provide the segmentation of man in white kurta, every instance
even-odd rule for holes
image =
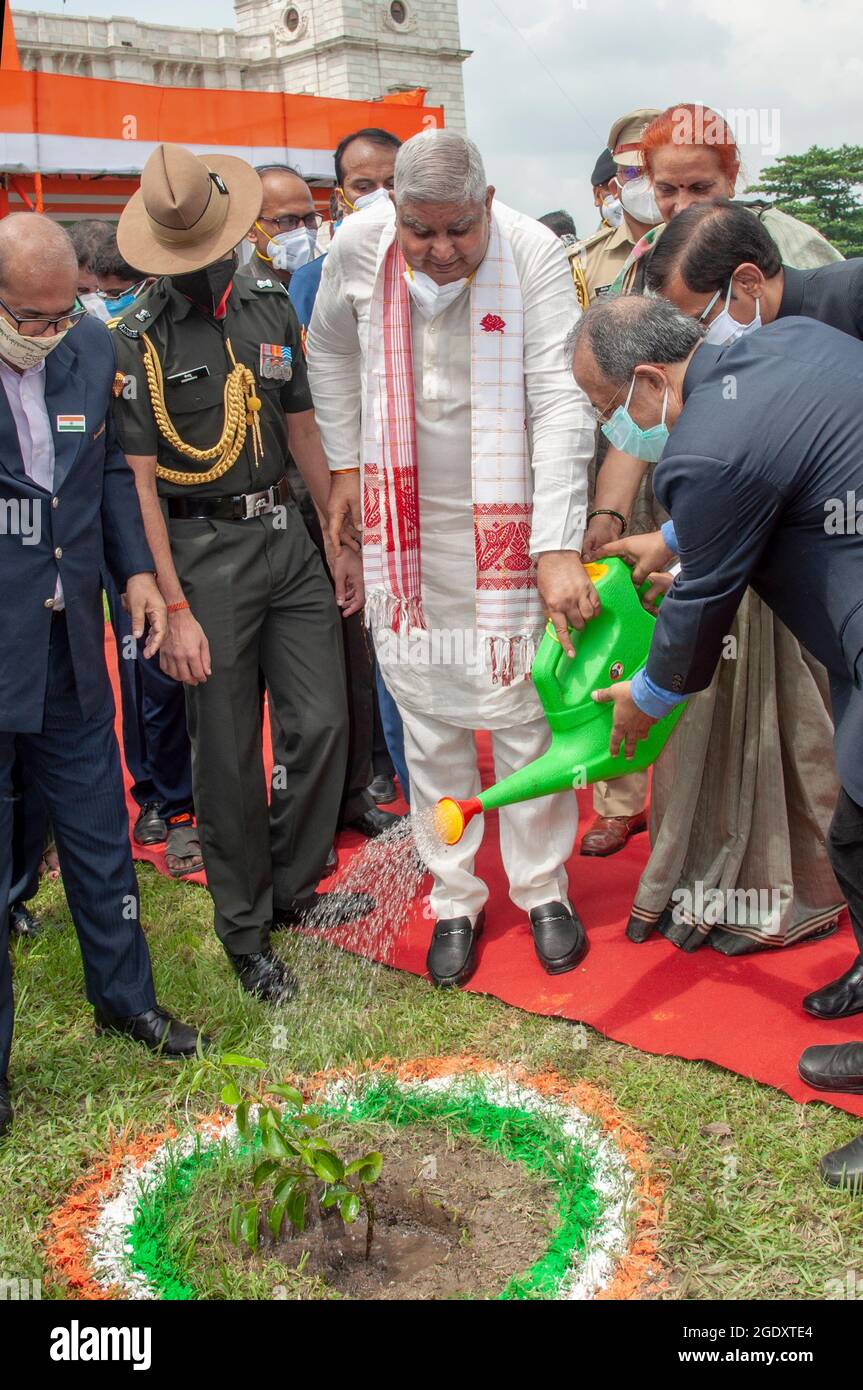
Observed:
[[[402,714],[414,813],[431,806],[443,795],[466,799],[480,791],[474,730],[490,730],[498,781],[542,754],[550,742],[548,725],[524,663],[502,680],[485,657],[485,636],[477,628],[478,543],[474,520],[472,364],[476,357],[472,284],[456,282],[452,303],[432,306],[428,294],[410,298],[410,322],[424,625],[387,625],[372,602],[368,608],[383,677]],[[546,611],[564,633],[567,621],[580,628],[596,607],[595,594],[579,560],[586,510],[587,467],[594,443],[594,413],[567,370],[561,345],[580,312],[569,268],[557,238],[538,223],[494,201],[489,189],[488,206],[511,250],[523,301],[524,413],[532,482],[529,555],[539,563],[537,618],[528,646],[531,653],[542,634]],[[338,499],[339,487],[357,485],[369,402],[370,326],[374,290],[386,250],[398,234],[392,205],[379,205],[345,222],[328,257],[308,338],[309,372],[316,412]],[[500,845],[512,899],[530,918],[539,960],[553,974],[574,968],[587,946],[583,929],[570,904],[565,864],[573,849],[578,820],[575,794],[566,793],[504,807],[500,812]],[[430,902],[436,925],[428,966],[436,984],[462,984],[475,966],[475,941],[482,929],[488,889],[473,869],[483,822],[474,820],[457,846],[432,846],[426,855],[434,880]],[[460,208],[448,205],[442,220],[435,205],[400,198],[397,163],[396,194],[400,219],[411,216],[402,244],[411,280],[417,264],[416,228],[434,222],[459,221]],[[434,138],[458,155],[460,137],[441,131]],[[436,256],[447,256],[445,233],[434,235]],[[434,252],[423,268],[435,273]]]

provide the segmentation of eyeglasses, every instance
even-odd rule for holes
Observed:
[[[698,323],[705,323],[708,315],[718,301],[722,293],[721,289],[717,289],[698,318]],[[729,282],[729,292],[732,285]]]
[[[73,327],[86,316],[86,310],[82,308],[73,310],[58,317],[54,318],[19,316],[0,298],[0,306],[14,322],[19,332],[24,336],[30,336],[37,337],[52,333],[64,332]]]
[[[96,293],[99,298],[103,300],[111,300],[120,298],[130,293],[138,294],[147,281],[148,277],[144,277],[142,280],[121,290],[114,289],[110,290],[103,290],[97,288]]]
[[[279,217],[270,217],[260,216],[258,220],[262,223],[268,223],[277,227],[280,234],[298,230],[301,226],[311,233],[317,233],[323,224],[323,217],[316,212],[302,217],[291,215],[287,215]]]
[[[613,412],[613,408],[618,399],[623,393],[627,389],[628,383],[620,387],[605,407],[592,407],[596,424],[606,423]]]

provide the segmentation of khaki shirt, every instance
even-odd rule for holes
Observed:
[[[574,264],[580,267],[584,275],[591,303],[606,294],[629,257],[634,244],[624,221],[619,228],[603,227],[571,248],[569,254]]]
[[[251,369],[255,376],[263,450],[258,467],[255,462],[251,427],[239,457],[227,473],[208,483],[184,485],[157,479],[159,496],[230,496],[262,490],[277,483],[284,476],[289,455],[286,414],[311,410],[312,404],[296,315],[284,288],[276,276],[236,274],[222,321],[202,313],[164,277],[111,325],[122,378],[115,386],[114,417],[120,443],[126,454],[157,457],[159,466],[188,473],[207,473],[216,460],[196,461],[175,450],[159,432],[153,413],[148,383],[144,370],[142,333],[146,333],[161,362],[166,410],[181,440],[198,449],[212,448],[220,438],[225,422],[224,394],[226,379],[233,367],[226,343],[229,339],[235,360]],[[262,375],[262,347],[288,347],[290,351],[289,380],[274,380]]]

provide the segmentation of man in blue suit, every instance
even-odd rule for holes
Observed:
[[[738,605],[750,585],[828,672],[831,685],[840,794],[828,842],[831,864],[846,897],[858,942],[863,943],[863,419],[860,408],[863,341],[813,320],[794,316],[780,319],[726,346],[704,343],[703,328],[663,299],[627,297],[595,305],[576,326],[569,341],[577,381],[588,393],[614,444],[637,457],[660,460],[654,475],[654,493],[673,519],[663,534],[669,551],[679,553],[681,569],[660,611],[646,668],[632,680],[594,695],[615,705],[611,750],[632,753],[651,725],[682,699],[709,686]],[[800,1076],[816,1088],[863,1094],[863,1042],[807,1048],[800,1061]],[[821,1174],[829,1184],[863,1183],[863,1135],[822,1159]],[[603,553],[626,551],[619,543]]]
[[[157,1005],[128,840],[128,822],[114,726],[114,704],[104,657],[103,578],[109,572],[126,598],[136,639],[150,628],[145,656],[159,649],[166,629],[166,609],[156,586],[152,556],[146,542],[132,474],[115,439],[110,408],[116,369],[112,340],[104,327],[76,310],[77,260],[66,232],[42,216],[21,213],[0,221],[0,766],[0,905],[7,903],[12,869],[13,766],[17,752],[45,799],[52,818],[67,897],[81,947],[88,1000],[94,1005],[97,1032],[122,1032],[165,1056],[194,1056],[198,1035]],[[8,1067],[12,1036],[13,1008],[7,913],[0,913],[0,1135],[12,1125]]]

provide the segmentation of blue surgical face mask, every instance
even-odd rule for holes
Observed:
[[[762,321],[760,311],[760,302],[756,300],[755,314],[750,324],[742,324],[732,317],[729,306],[731,297],[732,282],[729,282],[724,308],[707,327],[705,341],[713,345],[727,345],[762,327]],[[719,298],[720,292],[718,289],[699,318],[702,323]]]
[[[105,307],[111,317],[124,313],[127,308],[133,304],[137,296],[137,290],[134,286],[133,288],[116,298],[105,298],[104,303]]]
[[[625,404],[618,407],[609,421],[601,427],[604,435],[615,448],[647,463],[656,463],[661,456],[670,432],[665,424],[668,396],[667,387],[663,400],[661,423],[647,429],[640,428],[630,415],[628,408],[636,380],[633,377]]]

